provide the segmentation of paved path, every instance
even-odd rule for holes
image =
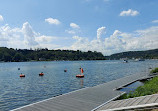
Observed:
[[[154,95],[150,95],[144,96],[133,98],[121,100],[113,101],[110,102],[105,105],[97,110],[95,111],[112,111],[125,110],[140,109],[146,108],[155,107],[157,106],[158,108],[158,94],[152,94]]]
[[[111,100],[123,94],[124,92],[113,90],[117,88],[128,84],[137,80],[145,77],[147,75],[145,74],[135,74],[133,75],[124,77],[124,78],[119,79],[115,80],[93,87],[86,88],[75,91],[59,96],[55,97],[42,101],[32,104],[26,106],[13,110],[14,111],[93,111],[106,103]]]

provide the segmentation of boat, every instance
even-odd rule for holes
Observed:
[[[25,74],[20,74],[20,77],[25,77]]]
[[[138,59],[135,59],[135,61],[145,61],[145,59],[140,58],[136,58]]]
[[[123,60],[123,63],[128,63],[128,58],[126,57],[127,58],[122,58],[119,60]]]
[[[39,75],[39,76],[43,76],[44,74],[42,71]]]
[[[77,78],[83,78],[84,76],[83,71],[84,73],[83,68],[80,68],[80,72],[81,70],[80,74],[76,75]]]
[[[123,63],[128,63],[128,60],[123,60]]]

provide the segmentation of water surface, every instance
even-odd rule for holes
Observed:
[[[32,103],[45,99],[55,96],[73,91],[81,88],[94,86],[129,75],[139,73],[145,73],[149,72],[149,67],[157,67],[158,65],[158,61],[154,60],[148,60],[140,62],[135,62],[131,61],[128,63],[123,63],[123,61],[117,61],[112,60],[114,61],[62,61],[40,62],[16,62],[0,63],[0,110],[5,111],[13,109]],[[85,77],[86,78],[79,79],[81,78],[76,78],[75,75],[80,73],[79,68],[82,67],[84,71]],[[18,74],[23,73],[27,76],[24,78],[20,78]],[[42,77],[37,76],[40,72],[44,72],[46,74]],[[66,72],[64,72],[64,68],[65,69],[69,70]],[[20,70],[17,69],[20,68]]]

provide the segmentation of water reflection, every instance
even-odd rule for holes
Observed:
[[[80,85],[82,89],[84,85],[84,81],[83,78],[80,78]]]

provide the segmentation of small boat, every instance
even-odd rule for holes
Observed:
[[[82,68],[80,68],[81,73],[75,76],[78,78],[83,78],[84,76],[83,72],[84,72]]]
[[[42,71],[39,75],[39,76],[43,76],[44,74]]]
[[[20,77],[25,77],[25,75],[24,74],[20,74]]]
[[[145,61],[145,59],[140,58],[136,58],[138,59],[135,59],[135,61]]]
[[[123,63],[128,63],[128,60],[123,60]]]

